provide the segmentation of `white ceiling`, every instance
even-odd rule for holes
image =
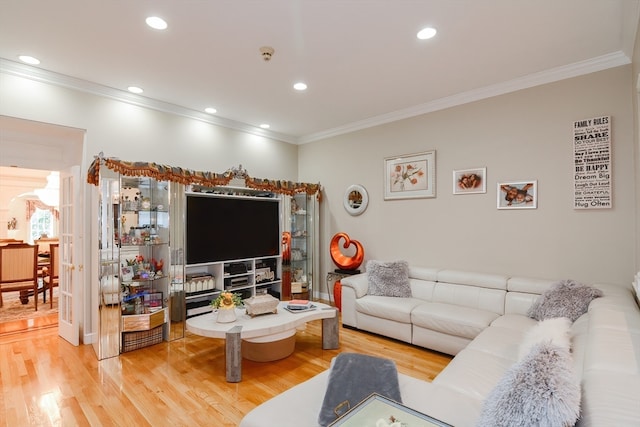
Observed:
[[[303,143],[512,91],[630,63],[639,17],[639,0],[393,0],[121,0],[99,1],[75,0],[0,0],[0,67],[2,71],[69,86],[293,143]],[[143,21],[152,14],[166,19],[169,28],[164,33],[148,28]],[[436,38],[419,42],[415,33],[427,25],[439,29]],[[16,56],[27,53],[43,61],[36,68],[20,64]],[[275,53],[268,63],[262,59],[258,49],[263,45],[273,46]],[[123,91],[132,84],[145,88],[143,96],[134,96]],[[310,86],[304,93],[293,91],[292,84],[302,79]],[[219,109],[213,117],[201,112],[208,105]],[[266,122],[272,126],[267,132],[254,127]]]

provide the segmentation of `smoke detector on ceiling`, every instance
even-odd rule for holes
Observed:
[[[264,46],[259,49],[259,50],[262,57],[264,61],[270,61],[274,53],[275,52],[273,48],[269,46]]]

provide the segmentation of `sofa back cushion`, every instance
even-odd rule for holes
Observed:
[[[431,302],[433,301],[433,296],[436,282],[412,278],[409,278],[410,284],[412,297]]]
[[[447,269],[438,271],[437,276],[437,281],[446,283],[468,285],[486,288],[502,290],[506,290],[507,286],[508,276],[493,274],[481,273],[456,270],[445,270]]]
[[[504,303],[507,285],[507,276],[445,269],[437,272],[437,277],[438,283],[435,283],[432,302],[448,303],[476,309],[486,310],[498,314],[504,314]]]
[[[409,277],[415,279],[426,281],[438,281],[438,273],[439,269],[435,268],[415,267],[409,266]]]
[[[526,315],[529,309],[542,293],[556,282],[551,280],[521,277],[513,277],[508,279],[507,286],[508,290],[505,301],[505,314],[513,314]]]
[[[435,284],[437,280],[437,275],[438,269],[434,268],[416,267],[409,266],[409,277],[412,297],[431,302],[433,299],[433,292]]]
[[[502,290],[485,288],[474,286],[439,282],[434,285],[433,302],[445,303],[477,309],[489,311],[500,315],[504,314],[505,295],[506,291]]]

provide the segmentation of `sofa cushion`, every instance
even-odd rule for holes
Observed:
[[[498,314],[488,311],[442,303],[430,303],[426,302],[415,307],[411,313],[411,322],[415,325],[451,335],[472,339],[476,337],[479,333],[490,325],[498,317]]]
[[[640,375],[631,375],[627,373],[614,372],[606,370],[594,370],[585,372],[582,382],[582,397],[581,418],[577,426],[598,426],[635,427],[640,426]]]
[[[522,315],[516,314],[506,314],[499,317],[494,321],[492,322],[491,326],[510,329],[514,329],[518,331],[526,331],[530,328],[536,326],[536,320],[530,318],[523,314]]]
[[[438,282],[434,287],[433,297],[432,301],[466,307],[493,312],[500,315],[504,313],[506,291],[501,289],[487,288],[478,286],[459,284],[444,282]]]
[[[513,365],[514,359],[467,347],[457,354],[442,372],[435,377],[433,383],[445,386],[453,390],[455,390],[474,399],[484,400],[489,393],[496,385],[505,372]]]
[[[411,323],[411,313],[414,308],[425,302],[415,298],[391,298],[380,296],[367,296],[356,300],[356,311],[362,313],[372,316],[404,323]]]
[[[409,279],[409,267],[407,261],[383,262],[371,260],[367,262],[366,268],[368,276],[369,285],[368,294],[373,295],[396,297],[411,297],[411,289]]]
[[[525,277],[509,277],[507,284],[507,288],[509,292],[513,292],[533,294],[540,295],[558,281],[551,280]]]
[[[570,350],[571,346],[571,342],[570,331],[572,323],[567,317],[560,317],[558,318],[552,318],[539,321],[536,326],[532,328],[525,334],[524,338],[521,342],[519,350],[519,360],[523,359],[537,344],[544,343],[550,343],[563,349]]]
[[[482,407],[482,399],[476,399],[445,386],[435,384],[418,379],[404,377],[400,373],[400,379],[401,392],[404,397],[403,404],[408,407],[428,415],[449,425],[458,427],[473,426],[478,418]],[[399,425],[413,427],[414,423],[411,422]],[[416,427],[433,424],[415,424]],[[402,417],[398,416],[402,422]]]
[[[511,291],[507,291],[505,298],[505,314],[516,314],[526,316],[528,311],[532,305],[540,296],[540,294],[526,293]]]
[[[401,399],[396,366],[393,360],[355,353],[341,353],[335,359],[332,366],[318,421],[321,426],[327,426],[373,393],[377,393],[401,403]]]
[[[463,271],[457,270],[440,270],[437,274],[437,281],[442,282],[494,289],[505,290],[507,289],[507,284],[508,276],[502,275]]]
[[[548,289],[536,300],[527,313],[528,316],[537,320],[556,317],[567,317],[573,322],[588,310],[589,305],[592,300],[603,295],[601,290],[581,284],[571,280],[564,280],[553,285]]]
[[[525,329],[517,329],[512,327],[508,328],[496,326],[494,321],[491,326],[483,331],[467,345],[467,349],[479,351],[490,354],[497,357],[508,359],[513,363],[517,361],[520,347],[520,343],[530,328],[528,325]],[[525,318],[527,316],[520,316]]]
[[[520,426],[554,427],[561,426],[573,426],[579,417],[580,409],[580,386],[573,378],[571,357],[568,349],[558,347],[547,342],[535,346],[525,358],[511,367],[485,399],[480,419],[477,425],[481,427]]]

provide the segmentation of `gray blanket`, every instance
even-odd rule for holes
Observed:
[[[318,420],[319,424],[324,427],[328,425],[373,393],[377,393],[402,404],[399,387],[397,369],[394,361],[366,355],[353,353],[341,353],[335,359],[330,373],[327,388]]]

